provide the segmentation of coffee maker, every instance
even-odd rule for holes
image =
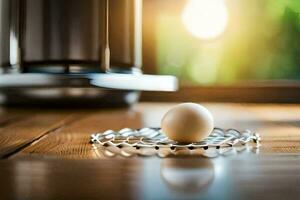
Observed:
[[[148,75],[142,74],[142,0],[0,0],[0,102],[6,104],[36,104],[57,105],[91,104],[116,106],[125,105],[131,105],[139,100],[140,91],[175,91],[177,87],[177,78],[170,76]]]

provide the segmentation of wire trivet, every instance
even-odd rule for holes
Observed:
[[[107,155],[113,156],[117,154],[127,157],[135,155],[147,156],[156,154],[161,157],[165,157],[171,154],[175,155],[180,154],[205,155],[203,156],[214,157],[229,151],[229,150],[242,149],[250,149],[249,144],[251,143],[258,147],[261,139],[259,134],[248,130],[244,131],[239,131],[235,129],[227,129],[215,128],[211,134],[205,139],[199,142],[188,144],[181,144],[169,139],[163,134],[159,128],[145,128],[136,130],[125,128],[117,132],[112,130],[108,130],[102,133],[96,133],[91,135],[91,142],[95,150],[100,148],[105,151]]]

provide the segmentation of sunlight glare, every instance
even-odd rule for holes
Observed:
[[[219,36],[224,32],[228,22],[228,11],[226,6],[224,0],[189,0],[183,12],[182,17],[183,22],[189,32],[194,36],[203,39],[213,39]]]

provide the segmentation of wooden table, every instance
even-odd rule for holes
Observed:
[[[0,199],[201,199],[300,199],[300,105],[250,104],[205,104],[213,112],[216,122],[216,126],[224,128],[250,129],[260,133],[263,139],[261,148],[248,152],[240,152],[234,155],[229,155],[211,159],[195,157],[186,157],[161,159],[157,157],[143,157],[125,158],[119,157],[109,158],[98,152],[94,151],[89,143],[90,134],[99,131],[110,129],[118,130],[125,127],[135,128],[159,126],[162,116],[173,104],[149,103],[141,103],[130,109],[92,109],[88,110],[75,108],[66,110],[25,109],[0,108]]]

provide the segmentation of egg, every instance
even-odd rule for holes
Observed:
[[[213,117],[209,110],[205,108],[205,107],[195,103],[183,103],[174,107],[167,112],[162,119],[161,124],[161,128],[163,133],[170,139],[176,141],[180,143],[191,143],[198,142],[208,137],[213,130],[214,126],[214,122]]]

